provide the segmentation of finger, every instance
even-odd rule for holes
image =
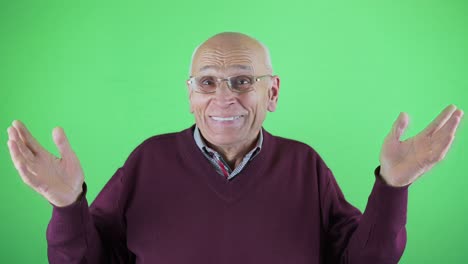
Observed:
[[[439,161],[443,159],[450,148],[454,140],[456,131],[460,123],[460,121],[463,115],[463,111],[458,110],[453,113],[452,117],[447,121],[447,122],[442,129],[440,129],[434,137],[432,152],[436,161]]]
[[[432,156],[433,162],[438,162],[445,158],[445,157],[453,142],[455,137],[453,136],[448,136],[439,140],[433,145],[432,150]]]
[[[7,129],[8,137],[9,135],[9,140],[17,141],[21,141],[21,140],[16,129],[17,128],[15,128],[11,126],[10,125]]]
[[[436,137],[443,137],[448,135],[450,136],[454,136],[459,125],[464,112],[460,110],[456,110],[451,116],[449,120],[445,123],[443,127],[436,132]]]
[[[448,106],[424,129],[424,133],[429,136],[433,134],[443,126],[451,116],[457,109],[455,105],[452,104]]]
[[[7,140],[9,141],[7,142],[12,160],[15,167],[18,171],[23,181],[24,182],[28,185],[34,188],[38,185],[34,174],[28,169],[27,164],[27,163],[24,158],[21,154],[16,142],[11,140]]]
[[[19,136],[16,129],[12,127],[8,127],[7,131],[9,136],[9,139],[16,142],[17,145],[21,153],[27,160],[32,162],[34,160],[35,156],[31,151],[24,143],[23,141],[19,139]]]
[[[24,124],[20,121],[18,120],[14,120],[12,124],[13,126],[17,131],[21,139],[28,148],[35,154],[36,154],[42,151],[43,149],[42,147],[31,134]]]
[[[409,122],[409,118],[406,112],[401,112],[396,120],[393,125],[392,130],[390,134],[394,139],[399,140],[408,126]]]
[[[58,149],[61,156],[61,158],[67,158],[72,156],[73,152],[64,131],[62,127],[58,127],[54,128],[52,133],[53,139]]]

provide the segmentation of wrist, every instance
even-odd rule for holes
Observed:
[[[376,172],[377,172],[377,175],[383,183],[389,186],[394,187],[402,187],[406,186],[410,184],[410,182],[397,181],[400,178],[385,171],[383,171],[381,166],[379,166]]]
[[[69,196],[66,201],[50,200],[48,201],[55,207],[63,208],[67,207],[70,207],[78,203],[82,200],[82,198],[86,193],[86,185],[83,183],[81,188],[76,190],[76,192],[72,193],[74,194]]]

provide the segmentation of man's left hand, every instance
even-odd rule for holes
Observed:
[[[385,182],[392,186],[401,187],[412,183],[436,164],[444,158],[454,139],[457,128],[463,115],[462,110],[453,105],[449,105],[422,131],[415,136],[403,141],[399,141],[402,135],[408,126],[409,121],[407,113],[401,113],[395,122],[390,133],[385,138],[380,155],[380,174]]]

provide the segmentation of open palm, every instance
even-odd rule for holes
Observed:
[[[394,186],[402,186],[410,184],[444,158],[454,139],[457,128],[463,115],[462,111],[453,105],[449,105],[425,129],[415,136],[404,141],[399,140],[409,124],[407,113],[401,113],[395,122],[391,131],[385,139],[382,148],[380,155],[380,173],[387,183]]]
[[[14,164],[24,182],[47,199],[51,203],[57,206],[66,206],[74,202],[82,192],[82,186],[84,179],[83,171],[76,155],[72,150],[62,128],[57,128],[53,129],[53,139],[60,152],[61,158],[58,158],[43,148],[31,135],[27,128],[19,121],[15,120],[12,126],[7,129],[9,136],[8,145],[11,157]]]

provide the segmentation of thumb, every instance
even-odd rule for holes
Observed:
[[[407,113],[403,112],[401,112],[396,120],[393,125],[391,133],[391,136],[397,140],[400,140],[401,137],[407,128],[409,123],[409,118]]]
[[[52,134],[53,140],[57,147],[61,156],[61,158],[65,158],[68,157],[73,154],[73,152],[70,145],[68,140],[64,132],[63,128],[59,127],[55,127],[57,128],[54,128]]]

